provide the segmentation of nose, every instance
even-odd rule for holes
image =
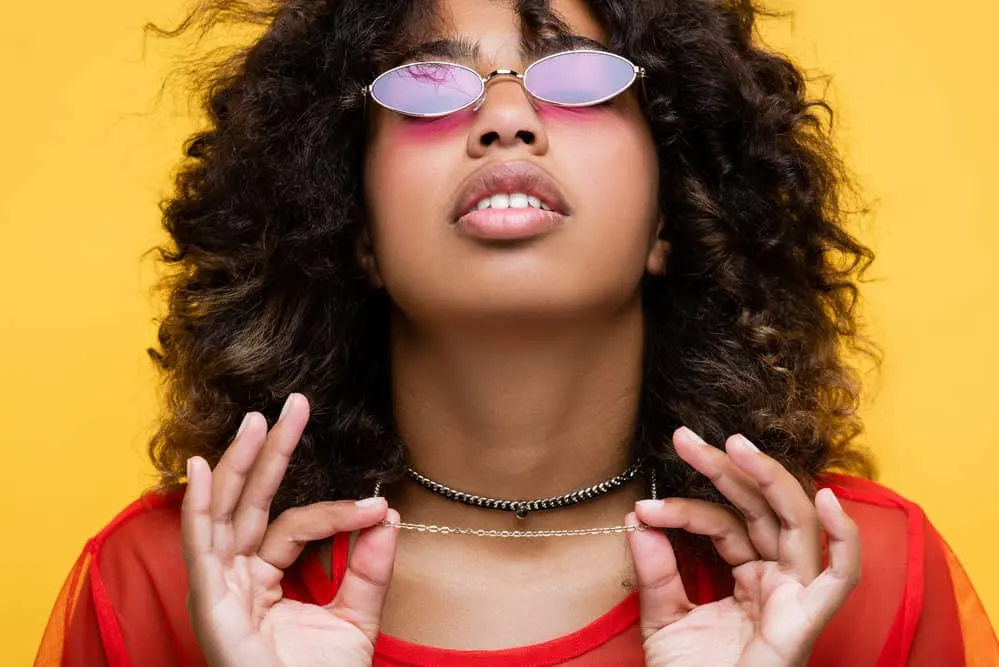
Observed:
[[[520,79],[513,75],[501,74],[488,80],[484,99],[475,114],[475,119],[468,135],[468,152],[471,157],[483,157],[493,150],[504,148],[526,148],[531,154],[540,155],[548,151],[548,137],[532,99],[522,85]]]

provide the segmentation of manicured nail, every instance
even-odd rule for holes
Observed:
[[[278,421],[282,420],[288,412],[294,401],[296,394],[292,393],[288,397],[285,402],[281,412],[279,416]]]
[[[640,523],[635,513],[631,512],[626,515],[625,521],[625,525],[629,527],[637,527]]]
[[[239,438],[239,437],[244,431],[248,424],[250,420],[250,413],[246,413],[236,433],[235,438]]]
[[[189,481],[191,476],[192,464],[193,458],[188,458],[186,462],[186,475],[188,479]]]
[[[841,504],[838,498],[834,492],[830,489],[826,489],[827,494],[831,499],[837,510],[841,513],[845,513]]]
[[[707,444],[699,435],[689,428],[685,426],[681,427],[681,429],[685,434],[688,439],[695,444],[700,445],[705,445]]]
[[[640,507],[647,510],[654,510],[660,508],[664,506],[664,501],[661,499],[645,499],[637,502],[635,507]]]
[[[749,450],[755,452],[760,452],[759,448],[754,444],[746,438],[739,433],[736,437],[736,442],[740,445]]]
[[[356,506],[360,508],[366,508],[373,507],[384,504],[386,502],[384,497],[376,496],[366,498],[356,501]]]

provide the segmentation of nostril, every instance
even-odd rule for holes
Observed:
[[[537,140],[535,133],[527,130],[520,130],[515,135],[517,139],[530,146],[535,144]],[[484,132],[480,137],[481,146],[488,147],[500,139],[500,134],[495,131]]]

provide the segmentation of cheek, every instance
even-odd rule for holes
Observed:
[[[473,119],[473,112],[468,110],[437,118],[410,118],[396,117],[384,123],[379,130],[381,140],[392,146],[398,146],[404,150],[408,147],[449,140],[455,137],[462,137],[467,134],[468,128]]]
[[[374,228],[401,226],[400,221],[417,222],[423,218],[427,207],[440,200],[441,179],[437,175],[445,153],[454,151],[455,138],[459,136],[458,120],[448,117],[440,119],[421,121],[400,120],[384,123],[368,145],[365,170],[365,188]]]
[[[643,124],[611,109],[601,109],[599,123],[592,123],[582,117],[550,128],[554,155],[557,150],[559,165],[570,172],[574,198],[579,202],[580,229],[590,230],[577,238],[579,245],[574,248],[579,257],[586,257],[588,266],[602,268],[602,275],[610,279],[611,271],[627,284],[643,272],[648,254],[655,239],[655,231],[659,218],[658,190],[659,186],[658,160],[651,136]],[[633,270],[621,271],[626,266]]]
[[[538,108],[538,114],[541,120],[549,127],[553,124],[562,124],[586,126],[604,124],[614,113],[613,108],[609,106],[583,107],[563,107],[545,104],[541,104]]]
[[[574,171],[574,183],[583,201],[589,201],[594,213],[604,216],[610,215],[620,221],[643,226],[658,211],[658,160],[651,136],[643,123],[611,108],[598,108],[590,115],[567,116],[567,121],[553,126],[552,139],[560,154],[559,161]]]
[[[454,155],[463,153],[455,147],[455,137],[464,136],[456,131],[448,118],[438,121],[398,122],[381,127],[369,143],[366,158],[364,180],[369,225],[380,272],[387,285],[392,287],[420,266],[432,263],[435,249],[442,242],[441,235],[447,231],[446,208],[450,195],[448,184],[454,181],[447,175]]]

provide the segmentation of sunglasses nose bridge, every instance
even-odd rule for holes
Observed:
[[[498,77],[511,77],[519,82],[532,106],[536,106],[533,96],[524,84],[524,75],[512,69],[496,69],[483,78],[483,88],[481,96],[472,109],[477,112],[485,102],[489,85]]]
[[[497,76],[512,76],[518,79],[522,80],[523,76],[515,70],[503,68],[495,70],[482,79],[486,85],[487,83]]]

